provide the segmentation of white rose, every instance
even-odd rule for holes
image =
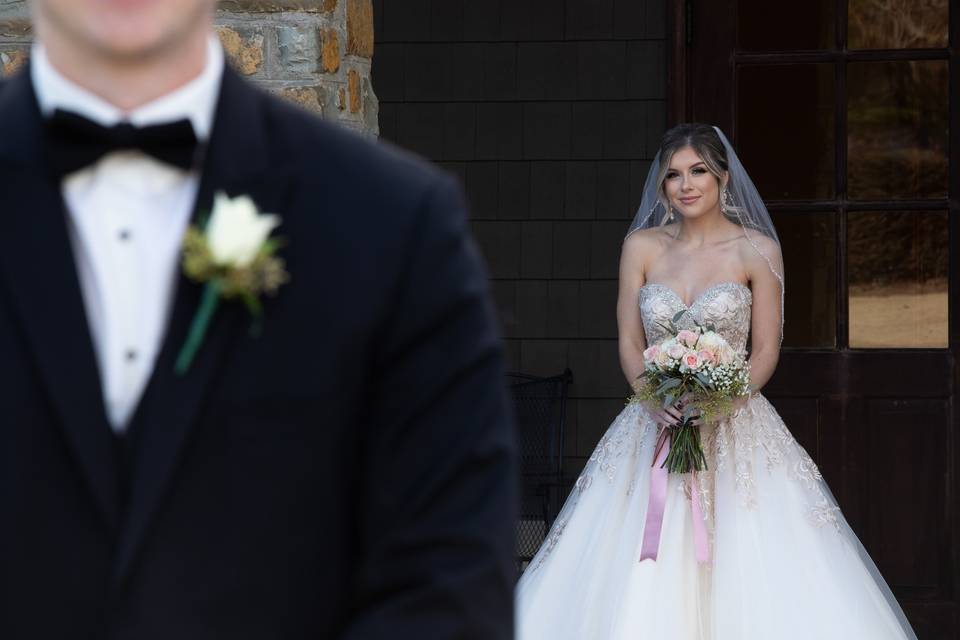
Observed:
[[[259,213],[252,199],[247,196],[239,196],[232,199],[222,192],[217,192],[214,205],[206,232],[207,240],[216,264],[234,267],[246,267],[255,259],[262,246],[274,228],[280,224],[280,218],[275,215]]]

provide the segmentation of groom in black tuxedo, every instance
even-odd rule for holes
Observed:
[[[502,359],[481,261],[466,231],[464,200],[453,181],[408,155],[364,141],[255,90],[223,65],[222,52],[211,34],[214,0],[33,0],[37,39],[28,69],[0,85],[0,210],[4,238],[0,261],[0,639],[81,639],[492,639],[512,637],[513,542],[515,501],[513,432],[501,377]],[[201,303],[203,288],[180,271],[180,240],[187,225],[210,212],[216,193],[250,197],[261,211],[281,216],[282,256],[291,280],[263,299],[259,336],[251,333],[251,312],[237,299],[221,299],[190,366],[178,374],[175,364]]]

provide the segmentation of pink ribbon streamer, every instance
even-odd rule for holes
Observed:
[[[669,430],[664,427],[656,446],[655,460],[651,469],[651,475],[648,504],[641,549],[640,561],[647,559],[656,560],[659,546],[665,505],[668,480],[668,470],[663,466],[670,448],[670,441]]]
[[[640,562],[647,559],[657,560],[665,506],[669,471],[663,466],[670,449],[670,438],[668,429],[663,429],[656,446],[655,459],[651,469],[651,475],[648,505],[641,548]],[[700,505],[698,486],[695,472],[691,472],[691,506],[693,521],[693,532],[696,560],[702,564],[709,563],[711,559],[706,528]]]

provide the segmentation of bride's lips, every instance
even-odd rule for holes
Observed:
[[[691,204],[700,198],[700,196],[694,196],[696,197],[686,198],[679,198],[680,202],[684,203],[683,204],[687,205]]]

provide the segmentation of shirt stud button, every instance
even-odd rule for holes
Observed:
[[[124,242],[129,241],[132,237],[132,232],[128,229],[121,229],[118,233],[118,237],[120,241]]]

